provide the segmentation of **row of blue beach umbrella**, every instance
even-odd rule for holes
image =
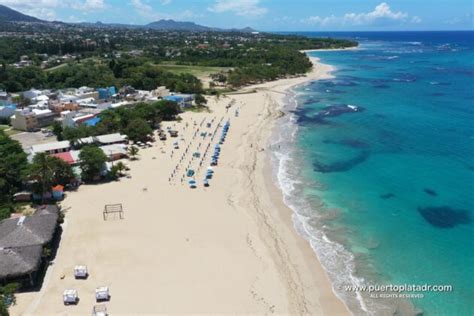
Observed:
[[[230,127],[230,122],[228,121],[224,124],[220,139],[218,144],[216,144],[214,148],[214,152],[211,158],[211,166],[207,168],[206,174],[202,184],[206,187],[210,186],[209,185],[209,180],[211,180],[213,176],[214,172],[212,166],[217,166],[220,155],[221,150],[221,146],[224,142],[225,140]],[[196,188],[197,184],[195,180],[193,179],[192,179],[188,181],[190,188]]]
[[[218,165],[218,161],[220,154],[221,150],[221,146],[225,141],[226,137],[230,127],[230,122],[228,121],[224,124],[221,136],[218,144],[215,145],[214,154],[212,155],[211,166],[216,166]]]

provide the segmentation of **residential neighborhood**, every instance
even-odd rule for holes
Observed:
[[[54,122],[60,122],[63,127],[77,127],[82,124],[93,126],[101,120],[98,116],[103,110],[112,109],[124,106],[131,106],[138,102],[151,102],[161,100],[175,101],[183,109],[193,106],[194,95],[188,94],[175,94],[162,85],[151,91],[134,89],[128,85],[118,90],[114,87],[94,88],[85,87],[58,90],[38,89],[31,89],[23,92],[11,94],[0,90],[0,119],[5,122],[9,122],[14,130],[29,132],[34,132],[49,126]],[[21,100],[24,106],[19,105],[15,100]]]

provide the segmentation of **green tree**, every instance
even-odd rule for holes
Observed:
[[[167,121],[176,119],[176,117],[181,111],[180,107],[179,106],[176,102],[164,100],[162,101],[158,101],[155,105],[158,109],[159,114],[162,119]]]
[[[126,168],[125,164],[121,161],[120,161],[116,163],[115,166],[117,170],[118,175],[121,176],[123,175],[123,173],[126,169]]]
[[[0,286],[0,315],[3,316],[8,316],[9,314],[5,301],[7,300],[5,299],[10,299],[13,305],[14,304],[16,303],[16,299],[14,294],[19,288],[19,284],[17,283],[9,283],[4,286]]]
[[[141,141],[143,142],[147,141],[148,137],[153,133],[153,131],[150,126],[144,119],[138,118],[133,120],[132,120],[124,130],[124,132],[128,137],[131,140],[135,142]]]
[[[16,140],[12,140],[3,130],[0,130],[0,204],[10,203],[12,195],[20,190],[22,186],[22,181],[24,178],[25,172],[27,168],[27,156],[20,144]]]
[[[62,141],[64,139],[63,136],[63,128],[60,122],[55,121],[52,126],[52,132],[56,137],[58,141]]]
[[[73,170],[69,164],[62,160],[56,157],[49,156],[44,153],[39,153],[34,156],[32,163],[29,167],[28,178],[34,182],[33,189],[35,193],[43,195],[51,190],[52,187],[59,184],[64,186],[70,183],[74,178]]]
[[[138,159],[137,158],[139,152],[139,148],[135,146],[131,146],[130,148],[129,146],[128,153],[129,155],[132,160]]]
[[[38,153],[33,159],[33,163],[29,166],[28,176],[29,180],[34,181],[33,188],[33,192],[41,195],[43,200],[45,192],[49,192],[53,184],[54,171],[53,170],[50,163],[49,158],[45,153]]]
[[[54,157],[48,157],[53,159],[49,160],[52,168],[54,172],[53,182],[53,186],[59,184],[64,186],[71,183],[71,182],[75,177],[75,175],[72,168],[68,163],[61,159]]]
[[[119,131],[121,127],[120,122],[121,124],[121,119],[118,111],[109,109],[104,111],[99,114],[100,120],[100,121],[96,126],[98,135],[105,134],[114,133]]]
[[[62,136],[64,140],[69,140],[73,146],[77,146],[78,140],[81,138],[92,136],[96,133],[94,127],[90,127],[85,125],[81,125],[78,127],[66,127],[63,129]]]
[[[207,104],[207,100],[204,96],[200,94],[196,94],[194,99],[195,103],[198,107],[206,106]]]
[[[107,157],[104,153],[98,146],[89,145],[82,148],[79,155],[80,161],[80,167],[82,171],[82,178],[86,181],[93,181],[96,177],[100,176],[100,172],[103,170],[105,162],[107,161]]]

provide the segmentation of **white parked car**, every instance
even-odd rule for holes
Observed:
[[[78,294],[77,290],[73,289],[66,289],[63,293],[63,299],[64,305],[75,304],[77,304],[79,300]]]
[[[110,299],[109,288],[104,286],[102,287],[98,287],[95,292],[96,300],[97,302],[102,301],[107,301]]]

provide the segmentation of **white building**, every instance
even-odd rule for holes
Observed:
[[[70,142],[66,140],[66,141],[55,142],[43,144],[32,145],[30,148],[30,152],[33,156],[38,153],[54,154],[68,151],[71,149]]]
[[[33,88],[27,91],[22,92],[23,97],[25,97],[27,99],[32,100],[43,94],[42,91]]]
[[[11,118],[11,124],[14,129],[25,131],[34,131],[40,128],[48,125],[53,123],[56,116],[57,115],[48,109],[35,109],[28,108],[24,109],[19,109],[15,110],[14,114]]]

